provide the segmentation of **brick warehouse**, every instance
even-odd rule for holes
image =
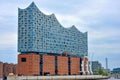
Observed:
[[[40,64],[39,66],[40,62],[40,56],[37,54],[28,54],[30,55],[26,54],[19,54],[18,57],[19,57],[18,60],[18,75],[22,74],[23,75],[30,76],[28,75],[39,74],[40,72],[39,73],[40,70]]]
[[[0,78],[2,78],[9,75],[9,73],[14,73],[12,74],[17,75],[18,74],[17,70],[18,72],[17,64],[8,63],[4,63],[0,61]]]
[[[3,76],[3,62],[0,62],[0,78],[4,77]]]
[[[18,8],[18,52],[20,53],[18,56],[18,75],[24,75],[28,76],[37,75],[69,75],[84,74],[88,74],[88,61],[87,57],[88,53],[87,32],[83,33],[78,30],[74,25],[72,27],[68,28],[64,28],[58,21],[54,14],[48,15],[46,15],[40,11],[33,1],[27,8],[23,9]]]
[[[30,53],[32,54],[19,54],[18,59],[18,64],[19,62],[18,66],[19,72],[18,72],[19,74],[17,75],[23,75],[27,76],[30,75],[28,76],[32,75],[30,76],[35,75],[47,75],[45,74],[54,75],[75,75],[80,74],[81,68],[81,60],[83,60],[77,57],[63,56],[45,55],[35,54],[34,54]],[[82,59],[86,61],[83,62],[85,62],[89,60],[86,58]],[[84,66],[84,71],[87,72],[86,70],[86,66]]]

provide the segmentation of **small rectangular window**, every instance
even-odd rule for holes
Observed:
[[[26,62],[26,58],[21,58],[21,62]]]

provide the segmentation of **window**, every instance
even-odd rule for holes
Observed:
[[[26,58],[21,58],[21,62],[26,62]]]

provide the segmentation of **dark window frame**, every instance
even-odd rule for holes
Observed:
[[[21,57],[21,62],[26,62],[26,58],[24,56],[22,59]]]

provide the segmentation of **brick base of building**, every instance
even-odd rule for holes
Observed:
[[[42,55],[33,53],[27,54],[21,53],[23,54],[19,54],[18,57],[18,75],[30,76],[35,75],[79,75],[81,71],[81,60],[83,60],[87,61],[89,59],[81,59],[77,57],[67,56],[63,56],[47,55]],[[87,67],[84,67],[84,70],[86,70],[85,68]]]

